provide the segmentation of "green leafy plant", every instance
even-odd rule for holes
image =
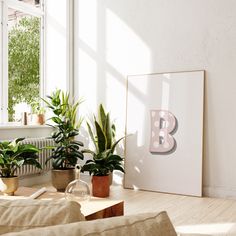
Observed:
[[[52,111],[54,116],[50,118],[54,123],[58,124],[58,122],[63,121],[69,120],[74,129],[79,129],[82,123],[83,119],[84,118],[77,118],[78,106],[84,101],[81,99],[77,100],[79,101],[75,101],[73,100],[68,92],[64,92],[60,89],[56,89],[51,95],[52,96],[47,96],[48,100],[42,99],[46,104],[48,108]]]
[[[35,114],[39,115],[40,114],[45,114],[46,110],[43,106],[42,107],[39,101],[35,101],[30,104],[32,109],[32,113]]]
[[[115,170],[118,170],[124,173],[124,170],[122,165],[123,157],[122,159],[119,155],[111,154],[111,150],[107,150],[103,152],[99,153],[96,153],[92,151],[88,150],[84,150],[83,152],[92,154],[93,158],[91,160],[87,160],[83,167],[82,166],[81,172],[88,171],[90,175],[100,176],[104,176],[107,175]]]
[[[114,170],[118,170],[124,172],[122,164],[123,158],[116,154],[114,154],[115,149],[117,145],[124,137],[123,137],[116,141],[115,138],[115,125],[110,121],[110,117],[109,113],[106,113],[104,109],[102,104],[99,104],[98,117],[97,119],[94,115],[94,123],[95,131],[94,133],[90,125],[87,121],[88,131],[91,139],[95,147],[95,151],[90,150],[85,148],[82,152],[84,153],[88,153],[92,155],[92,160],[87,160],[81,171],[89,171],[89,173],[94,175],[101,176],[107,175]]]
[[[33,145],[29,144],[23,144],[19,142],[25,139],[24,138],[20,138],[13,141],[4,141],[0,142],[0,176],[3,177],[13,177],[15,174],[16,169],[22,166],[23,165],[32,165],[37,167],[38,168],[42,169],[42,168],[39,162],[37,161],[39,149]]]
[[[79,105],[82,101],[74,102],[76,103],[70,101],[70,94],[64,92],[60,90],[56,90],[51,96],[47,96],[49,100],[44,100],[48,108],[53,112],[53,116],[49,119],[55,123],[51,126],[55,129],[51,136],[51,138],[55,141],[56,145],[53,149],[52,155],[49,157],[47,161],[52,160],[52,164],[54,169],[65,169],[73,167],[77,164],[78,159],[83,159],[83,154],[80,150],[80,147],[84,145],[82,142],[74,140],[75,136],[79,135],[79,128],[81,124],[81,118],[77,123],[77,110]]]

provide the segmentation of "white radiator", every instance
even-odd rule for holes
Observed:
[[[51,161],[47,162],[47,166],[45,163],[48,157],[51,155],[52,151],[52,150],[43,149],[39,154],[39,158],[37,159],[42,166],[42,169],[39,169],[33,166],[29,165],[24,165],[20,168],[17,169],[16,174],[16,175],[20,176],[24,176],[36,174],[39,174],[46,171],[50,170],[52,167]],[[30,144],[34,145],[39,148],[42,148],[48,146],[55,146],[55,142],[51,139],[43,138],[27,138],[21,142],[25,144]]]

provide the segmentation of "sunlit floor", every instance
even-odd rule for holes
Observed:
[[[151,212],[167,211],[167,212],[177,231],[181,235],[195,234],[200,235],[236,235],[236,200],[211,198],[202,198],[160,193],[144,191],[136,191],[128,189],[123,189],[123,187],[119,185],[113,185],[111,188],[110,198],[117,199],[123,199],[125,203],[125,215],[129,215],[138,213]]]
[[[205,235],[236,235],[236,200],[229,199],[207,198],[201,198],[178,195],[144,191],[136,191],[128,189],[124,189],[119,185],[113,185],[111,188],[111,198],[124,199],[125,203],[125,215],[147,212],[152,212],[167,211],[168,214],[176,229],[176,231],[182,235],[194,234]],[[114,181],[119,183],[119,179],[115,177]]]
[[[111,197],[116,198],[125,199],[125,214],[127,215],[146,212],[150,212],[167,211],[170,218],[178,232],[184,235],[190,233],[210,235],[236,235],[236,200],[230,200],[211,198],[201,198],[167,194],[143,191],[136,191],[124,189],[120,186],[112,186],[111,191]]]

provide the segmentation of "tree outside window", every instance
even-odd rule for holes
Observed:
[[[38,101],[40,96],[40,18],[31,16],[21,16],[19,20],[9,29],[8,40],[8,74],[9,80],[8,84],[9,88],[8,93],[8,109],[9,121],[15,121],[14,115],[15,111],[14,112],[15,105],[23,102],[29,104]]]

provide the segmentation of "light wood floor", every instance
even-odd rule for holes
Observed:
[[[203,235],[236,235],[236,200],[211,198],[205,197],[202,198],[178,195],[144,191],[136,191],[128,189],[125,189],[121,186],[111,186],[110,198],[115,199],[123,199],[125,203],[125,215],[130,215],[139,213],[154,212],[167,211],[168,214],[177,231],[183,233],[180,235],[188,235],[188,233],[193,233]],[[48,186],[49,190],[53,188]]]
[[[172,222],[180,232],[197,233],[202,233],[214,235],[236,235],[236,200],[210,198],[204,197],[202,198],[168,194],[144,191],[136,191],[122,188],[121,186],[112,186],[111,191],[111,197],[125,200],[125,214],[127,215],[146,212],[152,212],[167,211],[168,214]]]

